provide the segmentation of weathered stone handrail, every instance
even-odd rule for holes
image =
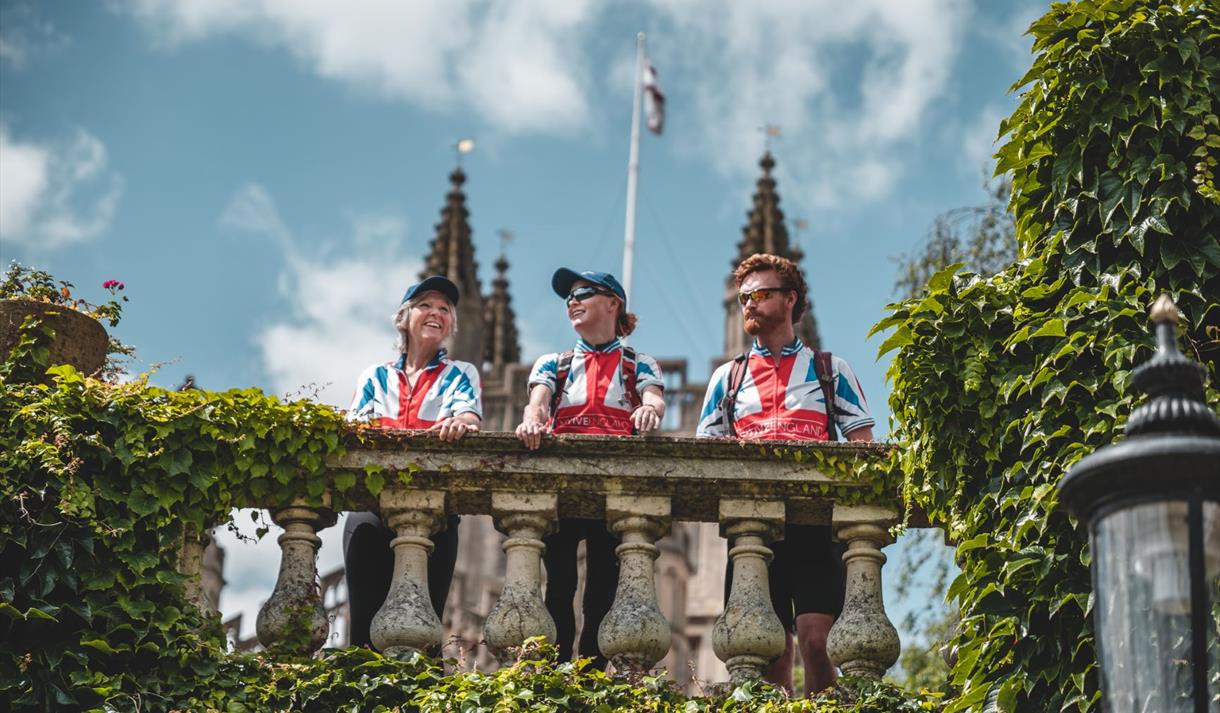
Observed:
[[[560,516],[604,519],[620,539],[621,579],[613,606],[599,630],[599,645],[619,668],[645,669],[656,664],[670,648],[670,629],[657,604],[653,572],[657,541],[675,520],[715,522],[730,540],[734,571],[729,600],[714,630],[714,647],[735,680],[759,676],[784,647],[783,630],[769,604],[766,564],[772,554],[768,545],[783,532],[783,524],[829,524],[847,544],[848,589],[844,611],[830,634],[830,656],[848,673],[879,677],[897,660],[899,641],[884,609],[881,592],[882,547],[888,543],[888,528],[902,519],[901,500],[886,466],[889,447],[881,444],[788,442],[767,444],[686,439],[571,436],[545,439],[539,451],[528,452],[509,434],[483,433],[451,445],[418,433],[364,430],[349,436],[347,453],[327,464],[336,476],[357,472],[357,485],[323,495],[325,508],[269,499],[248,505],[269,508],[288,531],[279,539],[284,553],[280,577],[258,623],[259,640],[308,652],[320,646],[315,604],[302,580],[317,576],[310,557],[316,553],[316,531],[333,523],[336,510],[377,510],[398,535],[392,543],[396,561],[392,590],[372,625],[373,642],[383,651],[427,650],[441,642],[441,628],[429,602],[426,571],[432,536],[451,513],[491,515],[506,535],[507,571],[502,595],[485,622],[484,639],[498,656],[533,635],[555,637],[555,625],[541,603],[541,541]],[[375,498],[364,485],[370,465],[385,485]]]

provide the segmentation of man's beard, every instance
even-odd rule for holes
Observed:
[[[745,318],[744,328],[747,334],[754,336],[771,331],[781,326],[785,317],[781,315],[772,315],[761,313],[756,313]]]

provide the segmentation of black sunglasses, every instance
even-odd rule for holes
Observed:
[[[572,290],[565,299],[566,304],[571,304],[573,301],[582,302],[595,296],[602,295],[609,295],[614,294],[608,291],[586,286]]]

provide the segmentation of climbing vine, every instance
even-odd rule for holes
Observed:
[[[1001,127],[998,173],[1010,173],[1020,261],[991,278],[965,273],[956,265],[933,276],[920,296],[898,303],[874,331],[891,329],[881,353],[897,350],[889,375],[893,385],[891,401],[908,495],[950,534],[962,572],[947,592],[963,613],[950,680],[955,691],[945,711],[993,710],[1005,713],[1096,709],[1100,695],[1091,624],[1092,601],[1085,530],[1057,504],[1055,487],[1068,468],[1086,454],[1117,439],[1137,401],[1130,388],[1132,368],[1153,354],[1147,311],[1157,294],[1170,292],[1184,315],[1183,341],[1189,354],[1209,365],[1209,403],[1220,403],[1216,387],[1220,342],[1220,200],[1215,188],[1220,75],[1220,6],[1208,1],[1084,0],[1054,6],[1030,27],[1035,57],[1030,71],[1018,82],[1022,102]]]

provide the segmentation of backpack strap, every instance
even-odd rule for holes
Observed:
[[[833,441],[838,440],[838,431],[836,422],[835,391],[831,351],[815,351],[814,358],[815,372],[823,393],[827,418],[827,426],[828,440]]]
[[[555,384],[551,398],[550,409],[550,426],[553,427],[566,383],[571,367],[574,356],[574,352],[570,350],[561,353],[558,360]]]
[[[621,365],[624,388],[631,412],[633,412],[642,405],[642,399],[638,392],[637,357],[635,350],[630,347],[623,347]]]
[[[720,405],[725,415],[725,420],[730,436],[737,439],[738,435],[735,426],[735,406],[738,393],[743,383],[748,364],[748,353],[742,353],[735,358],[729,374],[728,387]]]

